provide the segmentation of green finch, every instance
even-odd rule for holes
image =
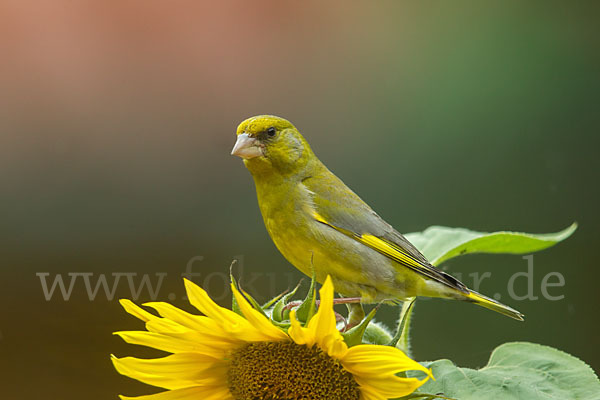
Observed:
[[[275,116],[261,115],[244,120],[237,129],[237,140],[231,154],[241,157],[254,179],[259,205],[267,231],[278,249],[289,262],[309,277],[315,275],[318,282],[324,282],[329,274],[337,291],[345,296],[360,297],[362,303],[401,301],[418,296],[463,300],[482,306],[518,320],[524,320],[520,312],[469,289],[457,279],[433,266],[407,239],[377,214],[318,159],[305,139],[289,121]]]

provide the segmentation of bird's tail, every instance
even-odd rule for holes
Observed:
[[[465,300],[489,309],[500,313],[504,315],[520,321],[524,321],[524,315],[518,311],[496,301],[496,300],[489,298],[474,291],[469,291],[469,294],[465,294]]]

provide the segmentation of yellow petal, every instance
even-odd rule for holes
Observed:
[[[235,298],[242,313],[253,328],[264,335],[263,341],[276,340],[284,340],[288,338],[286,334],[278,328],[273,325],[269,320],[258,311],[253,308],[236,288],[232,283],[231,288]]]
[[[404,396],[413,392],[431,377],[431,371],[408,357],[400,350],[389,346],[371,345],[358,345],[349,349],[341,360],[343,367],[353,375],[360,386],[367,393],[382,395],[386,398],[394,398]],[[427,377],[422,380],[415,378],[404,378],[396,376],[396,373],[410,370],[417,370],[426,373]]]
[[[317,312],[308,323],[307,328],[313,332],[317,338],[321,338],[333,333],[336,333],[341,336],[337,330],[335,317],[333,309],[333,285],[330,277],[328,276],[320,291],[320,304]]]
[[[221,307],[214,302],[203,289],[187,279],[184,279],[186,290],[190,303],[201,312],[212,319],[218,321],[222,321],[227,324],[232,325],[236,325],[242,323],[247,322],[243,317],[228,309]]]
[[[155,359],[141,359],[130,357],[120,358],[112,357],[112,362],[119,373],[147,384],[167,389],[177,389],[201,385],[210,382],[214,384],[226,381],[227,365],[223,362],[208,356],[192,353],[178,353],[166,357]]]
[[[348,347],[340,334],[331,334],[323,338],[318,339],[320,347],[330,356],[337,359],[342,359],[345,355],[348,350]]]
[[[119,302],[128,313],[140,319],[146,323],[146,328],[151,331],[159,332],[164,331],[181,331],[186,329],[174,321],[156,316],[144,310],[131,301],[126,299],[121,299]]]
[[[403,378],[392,376],[377,378],[366,378],[354,375],[354,378],[361,388],[361,390],[370,390],[384,396],[384,398],[393,398],[402,397],[412,393],[427,381],[427,379],[419,380],[416,378]]]
[[[374,388],[362,386],[361,388],[360,386],[360,400],[388,400],[388,398],[382,395]]]
[[[176,322],[181,325],[191,330],[196,330],[202,332],[217,334],[224,332],[221,328],[220,324],[217,321],[205,316],[194,315],[186,312],[168,303],[162,302],[150,302],[143,305],[153,308],[163,317]]]
[[[216,343],[205,342],[199,342],[185,338],[179,338],[171,336],[167,336],[153,332],[137,331],[121,331],[114,334],[121,337],[126,343],[141,345],[154,348],[171,353],[188,352],[193,352],[203,354],[217,358],[222,357],[226,349],[215,346]]]
[[[406,356],[402,351],[396,348],[388,346],[374,345],[365,344],[355,346],[349,349],[341,361],[345,369],[356,375],[380,377],[384,375],[395,375],[396,373],[411,370],[416,370],[421,371],[432,377],[431,371],[415,361]]]
[[[328,354],[333,357],[339,357],[343,355],[347,349],[342,336],[337,329],[335,316],[333,308],[333,282],[328,275],[320,291],[320,304],[317,312],[307,324],[307,328],[311,335],[316,339],[316,343]]]
[[[158,317],[144,310],[135,304],[131,301],[127,299],[120,299],[119,302],[126,312],[132,315],[145,322],[153,319]]]
[[[290,321],[291,325],[288,330],[288,334],[293,341],[297,344],[302,345],[306,345],[310,347],[315,344],[315,337],[307,329],[302,327],[297,319],[295,310],[290,310]]]
[[[159,333],[168,334],[175,332],[184,332],[189,330],[199,332],[204,336],[222,342],[236,343],[250,341],[249,337],[255,340],[262,340],[264,336],[261,331],[251,326],[248,321],[241,317],[233,324],[226,321],[212,319],[209,317],[190,314],[167,303],[157,302],[153,302],[144,304],[158,311],[161,316],[165,317],[158,321],[154,320],[148,322],[146,326],[148,330]],[[184,327],[184,329],[174,329],[169,327],[164,321],[172,321],[176,321],[178,327]]]
[[[220,349],[222,353],[226,352],[227,350],[235,347],[242,343],[246,342],[238,339],[236,343],[232,341],[236,338],[231,338],[225,339],[222,335],[207,334],[203,332],[193,331],[188,330],[181,332],[169,331],[157,332],[166,337],[174,338],[183,341],[200,345],[200,349],[203,346],[209,346],[215,350]]]
[[[189,332],[190,330],[189,328],[182,326],[171,320],[164,318],[157,318],[146,322],[145,326],[147,330],[151,332],[159,333],[182,332]]]
[[[234,400],[229,391],[225,385],[219,385],[217,386],[193,387],[163,392],[151,395],[135,397],[119,396],[121,400],[196,400],[200,399],[205,400]]]

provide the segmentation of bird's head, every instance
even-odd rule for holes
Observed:
[[[296,128],[288,121],[279,117],[268,115],[260,115],[245,120],[237,127],[237,140],[231,154],[243,158],[246,165],[253,173],[263,171],[276,171],[283,174],[293,172],[304,166],[312,156],[312,152],[308,144]]]

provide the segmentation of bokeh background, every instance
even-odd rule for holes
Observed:
[[[506,341],[531,341],[560,348],[600,368],[598,269],[598,154],[600,71],[599,3],[595,2],[506,1],[356,2],[168,2],[152,1],[36,2],[4,0],[0,4],[0,240],[0,371],[4,399],[114,399],[118,393],[136,395],[159,391],[118,375],[111,366],[108,354],[150,356],[158,353],[125,344],[111,332],[142,327],[122,311],[115,298],[132,296],[124,277],[111,302],[102,292],[91,302],[82,280],[76,281],[68,302],[58,292],[47,302],[38,274],[48,273],[49,285],[57,274],[91,272],[93,284],[100,274],[136,272],[157,281],[156,273],[167,274],[156,298],[190,309],[184,300],[181,276],[191,259],[196,280],[224,305],[230,304],[224,281],[233,257],[241,258],[236,274],[263,301],[302,277],[277,251],[264,229],[250,176],[239,159],[230,156],[236,125],[246,117],[269,112],[292,120],[325,163],[400,232],[419,231],[436,224],[486,231],[508,229],[532,232],[555,232],[578,220],[581,228],[566,242],[535,255],[534,293],[540,300],[513,301],[506,296],[510,275],[526,270],[527,262],[519,256],[475,255],[448,261],[446,270],[460,273],[469,285],[469,273],[493,272],[479,290],[488,294],[500,293],[505,302],[527,314],[523,324],[469,304],[435,300],[417,303],[413,332],[414,356],[421,361],[448,357],[461,366],[482,367],[494,347]],[[565,276],[565,287],[550,289],[563,300],[541,299],[540,284],[546,273],[556,271]],[[397,310],[384,306],[379,320],[393,324]],[[518,280],[517,293],[526,293],[526,281]],[[151,300],[144,288],[137,302]]]

